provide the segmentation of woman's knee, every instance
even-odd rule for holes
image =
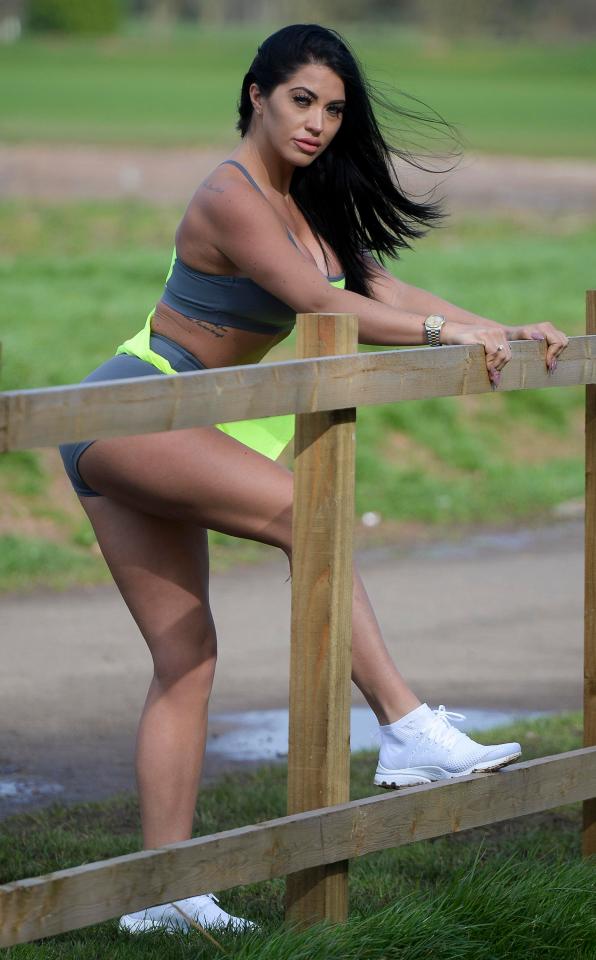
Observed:
[[[210,629],[198,631],[181,639],[170,637],[163,642],[154,642],[149,644],[153,661],[154,677],[161,684],[167,687],[184,680],[210,691],[213,681],[217,659],[217,639],[214,625]]]

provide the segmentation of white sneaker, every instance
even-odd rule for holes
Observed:
[[[378,764],[374,782],[376,786],[391,788],[410,786],[482,772],[497,770],[521,756],[521,746],[516,742],[485,746],[474,741],[461,731],[451,725],[450,719],[463,720],[465,715],[448,712],[442,704],[437,710],[431,710],[425,702],[394,723],[380,726],[381,744]]]
[[[189,932],[193,927],[176,908],[176,906],[206,929],[229,929],[236,933],[248,931],[256,928],[256,924],[248,920],[230,915],[218,906],[218,899],[213,893],[200,896],[187,898],[152,907],[121,917],[119,923],[119,930],[135,934],[155,931],[170,932]]]

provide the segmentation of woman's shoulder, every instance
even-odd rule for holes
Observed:
[[[272,233],[274,237],[282,233],[284,229],[279,218],[258,187],[253,186],[241,172],[230,164],[220,164],[199,184],[182,221],[188,226],[204,227],[208,225],[220,232],[232,232],[248,237],[254,234],[255,230]]]
[[[190,203],[209,208],[222,206],[224,201],[231,199],[241,201],[245,199],[263,200],[262,194],[252,186],[245,176],[231,163],[223,162],[214,168],[198,185]]]
[[[188,206],[184,219],[188,222],[196,218],[202,221],[206,220],[221,228],[237,225],[244,219],[267,218],[270,208],[263,195],[231,164],[220,164],[211,171],[198,186]]]

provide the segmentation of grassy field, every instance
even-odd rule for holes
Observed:
[[[382,518],[379,528],[358,530],[357,543],[368,544],[438,527],[464,533],[467,524],[546,520],[556,505],[582,496],[582,391],[570,389],[363,408],[358,414],[357,513],[375,512]],[[27,38],[2,48],[0,138],[6,142],[71,141],[100,143],[224,145],[232,140],[239,81],[267,28],[177,29],[157,35],[130,22],[121,36],[102,39]],[[161,289],[179,210],[132,203],[78,203],[45,206],[0,202],[0,279],[3,301],[1,388],[10,389],[76,382],[140,327]],[[345,29],[372,78],[417,96],[461,128],[468,149],[553,156],[594,157],[596,134],[590,115],[596,71],[596,44],[543,45],[482,40],[452,42],[407,30],[359,27]],[[394,267],[400,276],[479,313],[510,323],[549,318],[570,333],[582,333],[584,289],[593,286],[592,263],[596,224],[580,218],[520,218],[516,220],[463,218],[434,233]],[[92,531],[66,481],[55,449],[6,455],[0,459],[0,590],[46,584],[56,587],[109,579]],[[213,569],[267,555],[267,547],[212,534]],[[278,360],[294,355],[292,338],[269,355]],[[425,146],[438,151],[441,142],[430,140]]]
[[[593,960],[596,931],[594,863],[580,860],[580,803],[543,813],[370,855],[353,861],[350,873],[350,923],[338,928],[321,927],[299,935],[283,928],[283,882],[278,880],[229,891],[221,896],[224,908],[259,922],[261,932],[248,936],[217,935],[224,952],[205,941],[197,931],[185,936],[152,935],[139,940],[117,933],[115,920],[32,944],[0,951],[7,960],[93,960],[100,958],[192,958],[198,960],[224,955],[250,960],[453,960],[545,960]],[[135,851],[141,846],[137,800],[123,795],[103,803],[53,808],[3,821],[0,837],[0,883]],[[285,811],[286,766],[281,764],[249,774],[225,778],[200,794],[193,834],[202,835],[283,815]],[[581,715],[569,714],[518,723],[477,736],[483,742],[521,741],[525,760],[581,746]],[[352,757],[352,798],[379,793],[371,784],[376,755],[367,752]]]
[[[583,390],[572,388],[421,401],[364,408],[358,412],[357,474],[357,513],[377,512],[383,524],[369,536],[394,536],[406,524],[454,526],[547,519],[556,505],[580,497],[583,491]],[[2,390],[75,383],[141,326],[149,309],[159,296],[169,259],[171,236],[180,211],[133,204],[70,204],[42,207],[17,202],[0,206],[0,272],[7,322],[3,332]],[[588,221],[553,217],[510,220],[463,218],[430,235],[393,267],[400,277],[481,314],[510,323],[547,318],[571,334],[583,333],[584,291],[593,284],[592,266],[596,224]],[[57,452],[49,450],[17,452],[0,458],[0,489],[3,499],[0,560],[0,585],[13,589],[48,577],[54,586],[108,577],[96,551],[93,534],[64,476]],[[232,541],[244,560],[262,556],[267,547],[213,535],[214,548],[222,547],[222,564]],[[294,356],[292,337],[269,354],[272,360]]]
[[[192,29],[188,27],[163,35],[131,28],[123,35],[97,40],[25,39],[10,47],[4,47],[0,59],[0,86],[3,91],[0,139],[7,141],[64,141],[149,144],[229,144],[234,137],[235,107],[242,77],[269,27]],[[534,155],[594,157],[596,150],[596,127],[592,122],[596,68],[596,43],[557,45],[499,42],[481,39],[452,42],[393,27],[346,26],[345,32],[373,80],[421,100],[460,128],[468,149]],[[417,106],[403,97],[403,106]],[[430,141],[426,148],[436,149],[438,144]]]

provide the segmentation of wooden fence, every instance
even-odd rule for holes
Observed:
[[[357,353],[357,319],[350,315],[299,315],[297,348],[302,359],[124,381],[0,393],[0,452],[96,437],[137,434],[296,412],[288,807],[287,817],[6,884],[0,888],[0,946],[9,946],[89,925],[157,903],[287,875],[286,914],[297,925],[347,918],[348,860],[365,854],[583,800],[583,855],[596,855],[596,291],[587,292],[587,336],[571,338],[554,375],[546,374],[543,342],[513,342],[512,357],[503,374],[499,391],[586,384],[586,520],[584,749],[509,766],[494,774],[478,774],[349,802],[349,732],[355,419],[358,406],[426,397],[483,393],[490,390],[482,347],[448,347]]]

